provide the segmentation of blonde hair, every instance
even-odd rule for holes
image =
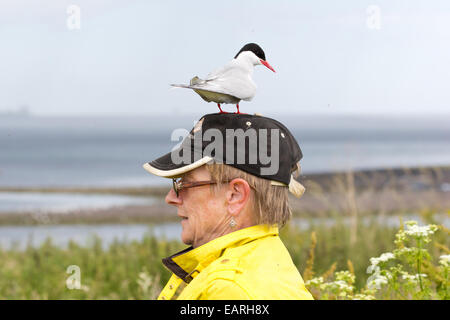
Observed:
[[[279,186],[271,185],[271,180],[260,178],[228,165],[216,163],[204,165],[209,172],[213,181],[227,181],[236,178],[241,178],[247,181],[253,191],[252,202],[256,224],[276,224],[280,227],[284,226],[291,216],[291,212],[288,201],[288,188],[285,186]],[[212,188],[218,189],[219,184]]]

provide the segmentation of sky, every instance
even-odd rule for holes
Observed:
[[[241,112],[271,114],[354,114],[371,115],[450,114],[450,0],[393,0],[301,1],[225,1],[49,0],[1,0],[0,5],[0,112],[28,106],[34,115],[136,115],[209,113],[218,111],[215,104],[205,102],[191,90],[169,88],[171,83],[187,83],[195,75],[201,77],[230,61],[245,43],[257,42],[265,51],[267,60],[278,72],[274,73],[262,66],[256,66],[253,78],[258,87],[254,100],[240,103]],[[224,109],[234,112],[234,106],[228,105]]]

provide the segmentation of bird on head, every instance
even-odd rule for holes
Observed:
[[[219,108],[221,114],[225,112],[221,109],[221,104],[236,104],[237,110],[240,114],[239,105],[240,100],[249,101],[256,95],[256,85],[252,78],[254,67],[258,65],[263,65],[273,72],[276,72],[266,60],[265,54],[262,48],[255,43],[248,43],[242,47],[232,60],[224,66],[208,74],[204,80],[196,76],[191,79],[189,85],[181,84],[173,84],[170,86],[192,89],[204,100],[208,102],[216,102]]]

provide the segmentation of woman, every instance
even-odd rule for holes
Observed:
[[[167,203],[176,207],[182,226],[181,240],[190,247],[163,260],[164,264],[173,274],[158,299],[299,299],[313,299],[305,287],[304,283],[287,250],[278,235],[278,227],[284,225],[290,217],[288,202],[288,189],[294,190],[293,186],[302,187],[297,182],[286,180],[286,172],[290,175],[297,166],[301,153],[297,144],[292,145],[293,138],[283,125],[284,138],[288,133],[290,139],[280,139],[280,170],[269,177],[246,172],[257,172],[247,165],[222,164],[211,162],[204,164],[200,160],[193,164],[172,166],[162,161],[169,161],[167,157],[162,157],[143,166],[150,172],[160,176],[171,177],[176,176],[180,178],[173,181],[173,187],[168,193],[165,199]],[[219,122],[222,126],[227,117],[231,118],[226,128],[239,127],[242,119],[247,126],[250,118],[254,126],[261,122],[260,126],[267,128],[281,125],[272,119],[245,115],[222,115]],[[217,127],[215,115],[207,115],[201,121],[204,126]]]

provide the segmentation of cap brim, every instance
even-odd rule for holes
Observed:
[[[148,172],[161,177],[170,178],[176,178],[181,176],[186,173],[195,169],[213,160],[210,156],[205,156],[189,164],[181,163],[176,165],[172,160],[171,152],[151,162],[143,164],[143,168]]]

